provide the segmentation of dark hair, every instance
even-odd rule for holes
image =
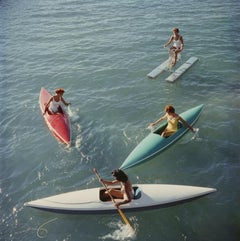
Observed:
[[[170,113],[175,113],[175,110],[173,106],[169,105],[168,104],[165,108],[165,112]]]
[[[60,88],[56,89],[55,91],[56,95],[58,93],[64,93],[65,92],[64,89]]]
[[[125,182],[124,183],[128,181],[128,176],[122,171],[123,170],[117,169],[113,171],[112,170],[112,174],[116,179],[117,180],[121,182]]]

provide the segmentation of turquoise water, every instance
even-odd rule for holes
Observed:
[[[84,241],[107,240],[168,241],[238,241],[240,236],[240,222],[239,139],[240,95],[239,72],[240,6],[239,1],[179,1],[142,1],[138,0],[108,1],[85,0],[87,1],[61,0],[49,1],[6,0],[0,2],[0,98],[1,104],[0,219],[0,240],[9,241],[55,240]],[[205,104],[200,118],[195,127],[200,128],[198,140],[191,140],[193,134],[189,133],[174,145],[149,162],[126,171],[133,183],[155,183],[192,185],[218,188],[217,192],[201,199],[183,205],[152,211],[129,213],[126,215],[136,229],[136,236],[129,236],[118,214],[93,216],[81,215],[61,215],[35,210],[22,206],[28,201],[64,192],[95,187],[100,185],[92,170],[95,166],[103,177],[110,178],[111,169],[119,167],[130,152],[148,134],[147,125],[161,115],[166,104],[174,104],[178,113],[200,104]],[[72,128],[72,146],[67,148],[57,142],[47,129],[40,112],[38,101],[41,85],[53,92],[55,88],[61,87],[66,90],[65,99],[72,103],[69,111]],[[192,56],[197,56],[200,60],[174,84],[167,83],[165,79],[170,73],[165,73],[154,80],[149,80],[145,75],[167,58],[167,50],[162,48],[170,36],[171,30],[175,26],[179,27],[185,41],[185,48],[182,54],[182,62]]]

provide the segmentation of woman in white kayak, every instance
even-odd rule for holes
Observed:
[[[173,28],[172,33],[173,31],[173,35],[170,38],[168,42],[164,45],[164,48],[173,43],[169,50],[169,54],[170,56],[172,52],[174,55],[174,57],[172,62],[172,66],[174,66],[176,63],[178,55],[183,49],[184,45],[183,38],[180,34],[179,36],[179,29],[177,28]]]
[[[66,102],[64,98],[63,97],[64,91],[65,93],[64,89],[60,88],[59,88],[55,90],[55,95],[51,97],[45,107],[45,112],[44,110],[43,116],[47,111],[51,116],[51,114],[62,113],[61,105],[61,101],[65,105],[67,106],[71,104],[71,103]]]
[[[122,170],[118,169],[112,172],[113,177],[115,177],[115,180],[111,181],[107,181],[102,179],[98,180],[107,185],[114,185],[120,183],[121,185],[121,189],[119,190],[113,188],[109,189],[110,195],[114,198],[121,199],[123,200],[119,202],[115,202],[115,206],[118,207],[123,204],[125,204],[131,202],[134,195],[132,185],[128,177]],[[108,195],[108,193],[106,190],[105,194]]]

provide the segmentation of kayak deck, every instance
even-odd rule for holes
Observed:
[[[217,190],[213,188],[179,185],[157,184],[137,184],[133,187],[137,187],[138,192],[135,198],[129,203],[120,206],[123,211],[136,211],[160,208],[179,204],[193,200],[204,196],[216,191]],[[89,214],[112,213],[118,211],[110,200],[102,201],[100,200],[101,192],[105,192],[105,188],[92,188],[65,193],[52,196],[25,203],[26,206],[38,209],[45,211],[69,214]],[[119,202],[119,199],[115,200]]]

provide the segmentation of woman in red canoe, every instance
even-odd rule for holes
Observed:
[[[60,88],[59,88],[55,90],[55,95],[51,97],[45,107],[45,112],[44,110],[43,116],[47,111],[49,115],[59,113],[63,113],[61,106],[61,101],[65,105],[67,106],[71,104],[71,103],[66,102],[64,98],[63,97],[64,91],[65,93],[64,89]]]

